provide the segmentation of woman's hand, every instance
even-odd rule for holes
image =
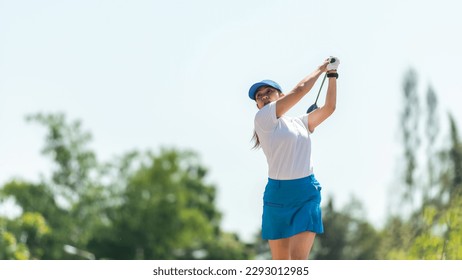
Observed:
[[[318,68],[322,73],[327,71],[327,66],[330,62],[330,58],[326,58],[324,61]]]
[[[319,70],[322,72],[326,72],[327,71],[332,72],[337,70],[339,63],[340,65],[340,60],[336,57],[331,56],[324,61],[322,65],[319,66]],[[330,61],[333,60],[333,62]]]
[[[327,66],[327,70],[330,71],[336,71],[340,63],[340,60],[336,57],[330,57],[331,61]]]

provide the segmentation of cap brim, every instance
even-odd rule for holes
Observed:
[[[262,82],[258,82],[251,86],[251,88],[249,90],[249,97],[254,100],[255,100],[255,95],[258,89],[263,86],[269,86],[273,87],[272,86],[266,83]]]

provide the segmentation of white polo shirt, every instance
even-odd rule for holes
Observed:
[[[308,129],[308,114],[297,117],[289,117],[284,115],[279,118],[276,117],[276,102],[272,102],[260,109],[256,114],[254,122],[255,130],[258,135],[260,143],[267,160],[268,166],[268,177],[272,179],[285,180],[302,178],[313,174],[313,169],[311,155],[311,144],[310,133]]]

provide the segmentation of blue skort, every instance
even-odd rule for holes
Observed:
[[[302,178],[290,180],[277,180],[269,178],[265,190],[263,199],[262,232],[262,239],[267,240],[271,240],[291,237],[292,236],[305,231],[309,231],[317,233],[323,233],[323,228],[321,210],[320,206],[321,200],[321,187],[319,183],[313,175]]]

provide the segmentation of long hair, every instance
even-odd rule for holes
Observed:
[[[252,149],[256,149],[260,148],[260,142],[258,136],[258,135],[254,129],[254,133],[252,139],[254,142],[254,147],[253,145]]]

